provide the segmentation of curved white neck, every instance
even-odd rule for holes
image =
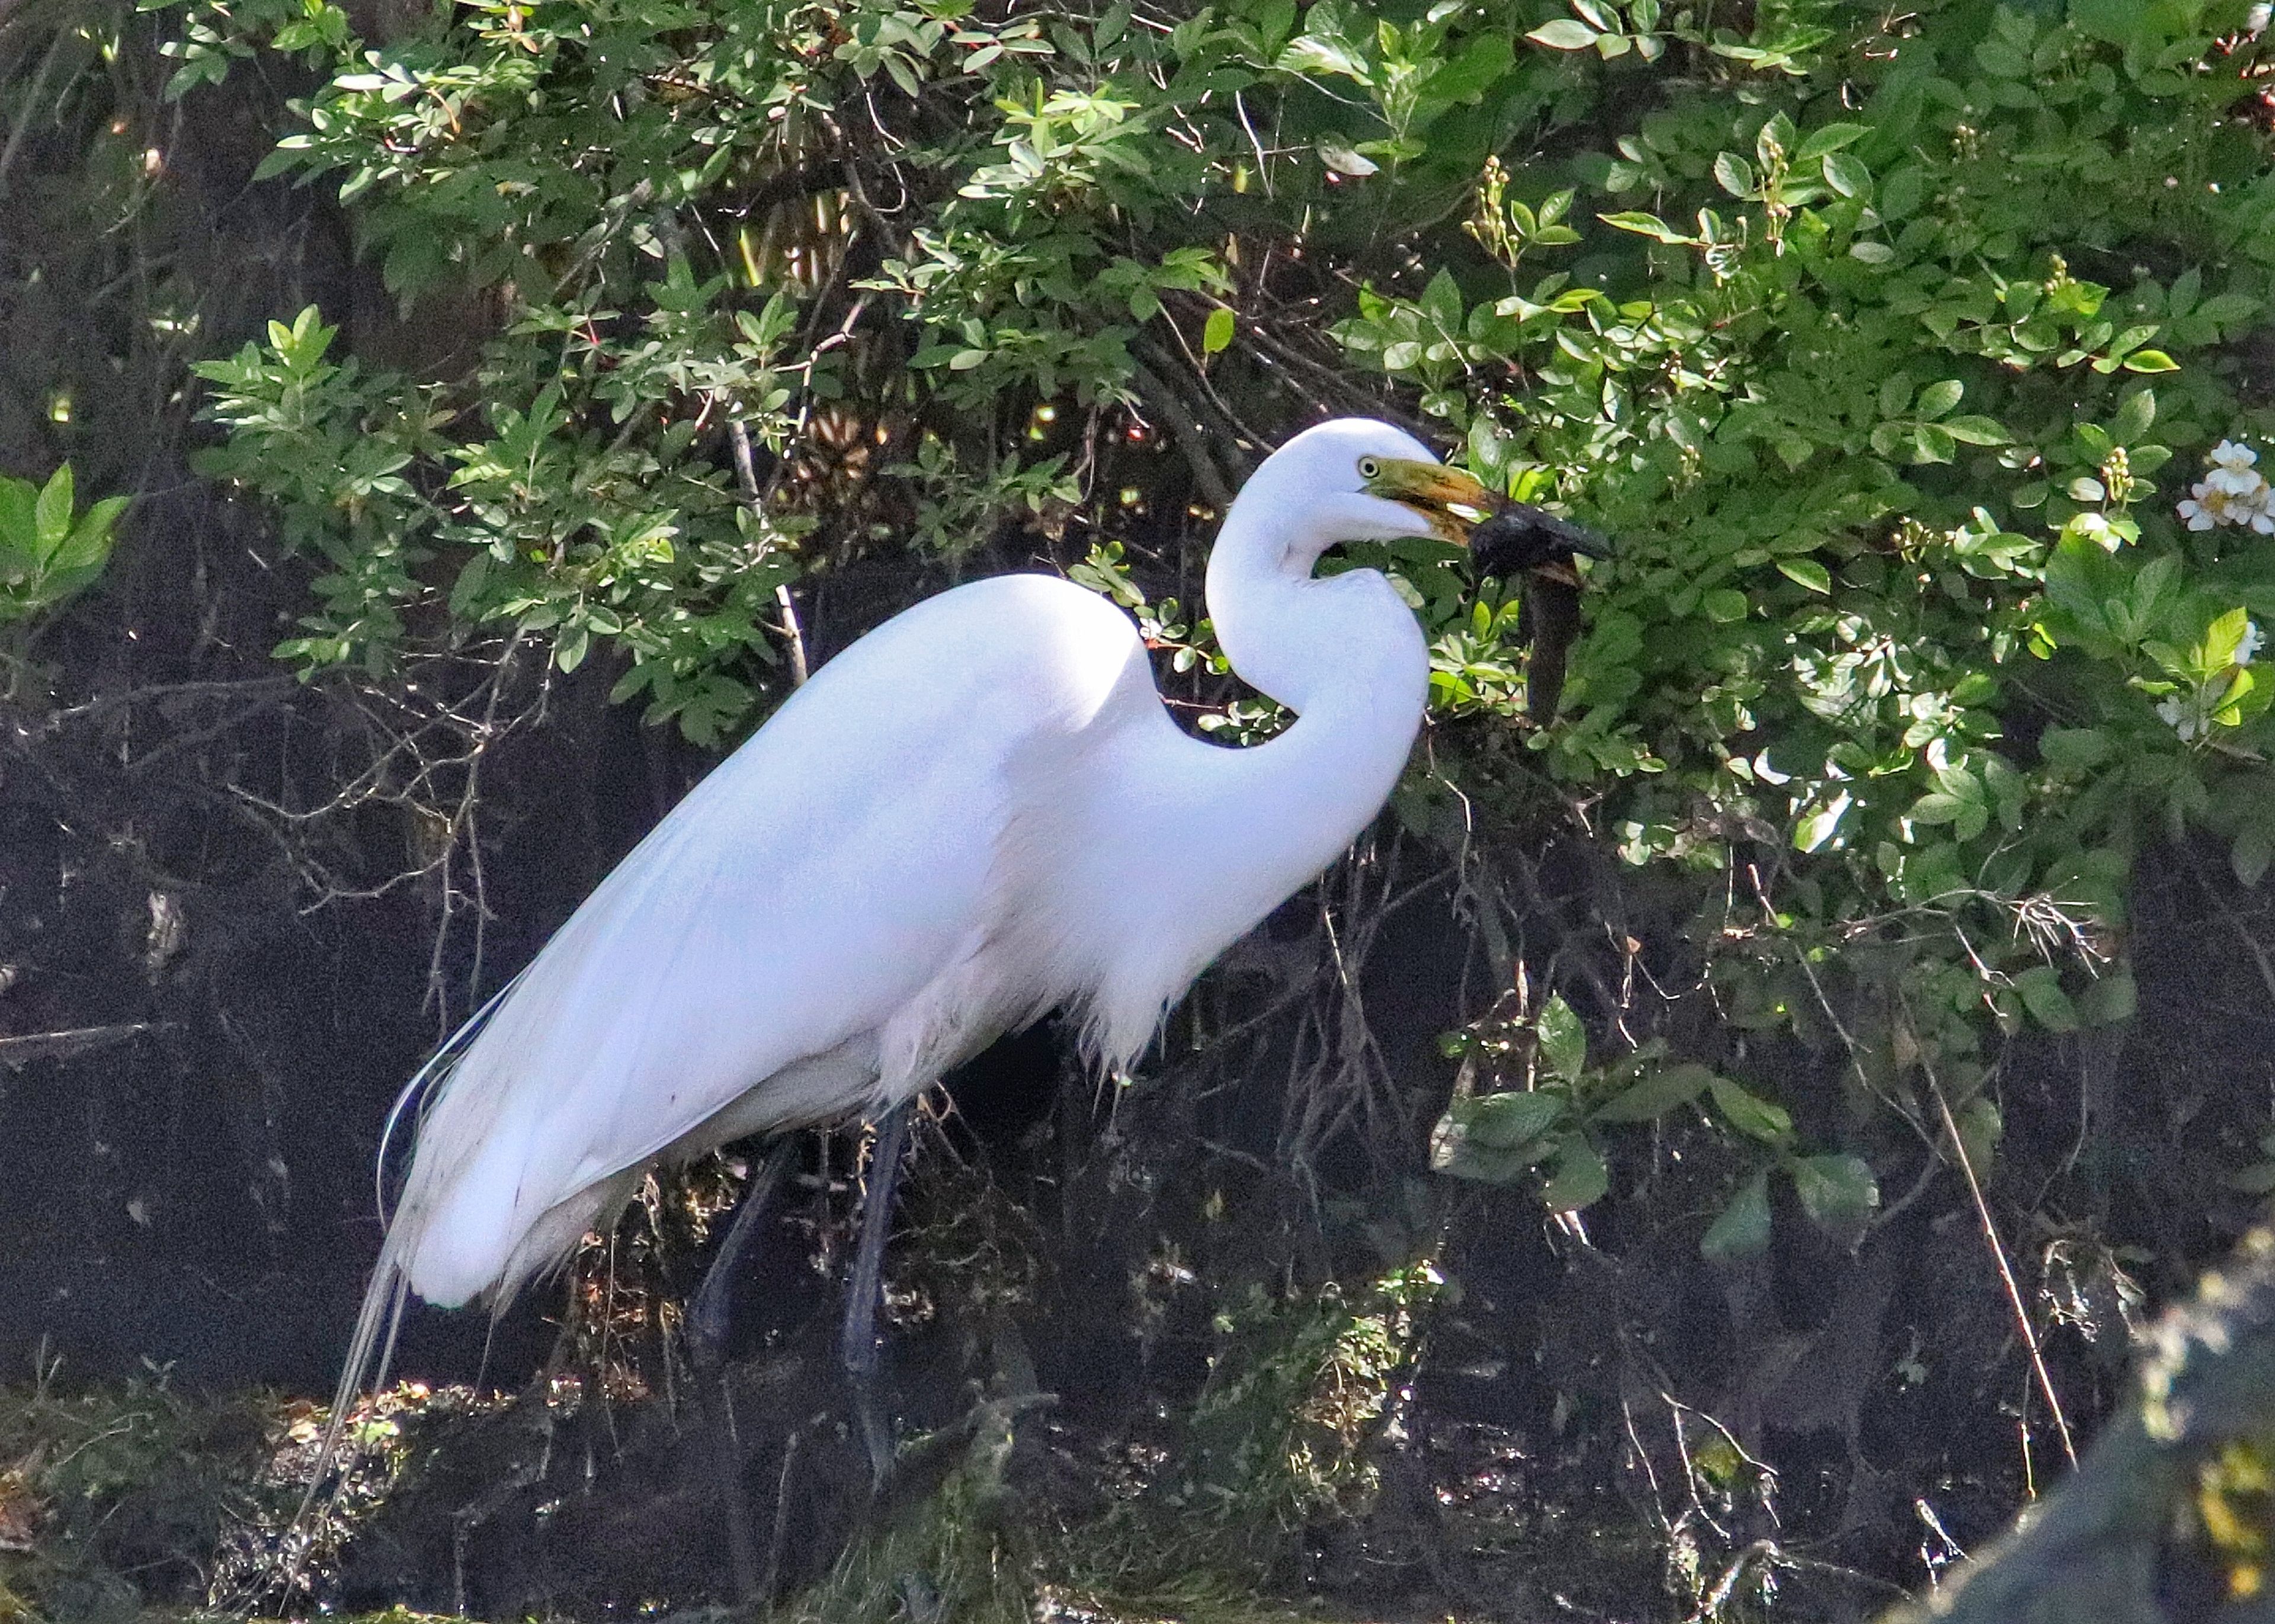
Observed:
[[[1334,541],[1383,533],[1383,504],[1326,502],[1311,530],[1290,531],[1271,501],[1250,502],[1245,495],[1228,517],[1210,562],[1206,593],[1219,641],[1242,678],[1298,714],[1281,736],[1255,747],[1227,749],[1193,740],[1163,718],[1104,789],[1146,834],[1112,869],[1117,887],[1134,871],[1149,875],[1145,930],[1115,932],[1092,1000],[1093,1031],[1108,1062],[1127,1063],[1150,1038],[1163,1010],[1206,964],[1338,858],[1379,812],[1403,770],[1424,713],[1428,684],[1428,649],[1415,616],[1380,573],[1362,570],[1319,581],[1308,572]]]
[[[1369,499],[1316,501],[1300,507],[1304,521],[1290,525],[1274,496],[1251,485],[1228,513],[1207,565],[1205,593],[1217,639],[1236,673],[1249,684],[1302,716],[1342,695],[1385,697],[1375,691],[1384,678],[1410,672],[1417,655],[1426,663],[1426,652],[1412,615],[1379,574],[1364,570],[1319,581],[1311,573],[1319,556],[1337,541],[1366,538],[1378,529],[1379,505]],[[1414,725],[1419,725],[1420,696],[1415,696]]]
[[[1361,498],[1312,502],[1307,525],[1291,528],[1280,513],[1261,503],[1236,502],[1213,552],[1206,578],[1207,602],[1219,643],[1241,678],[1296,713],[1298,719],[1274,740],[1228,755],[1213,844],[1225,868],[1243,868],[1271,894],[1266,910],[1333,862],[1379,812],[1402,773],[1424,714],[1428,685],[1428,649],[1416,616],[1382,575],[1358,570],[1320,580],[1311,574],[1320,554],[1336,541],[1379,529],[1379,503]],[[1225,873],[1222,882],[1250,889]]]

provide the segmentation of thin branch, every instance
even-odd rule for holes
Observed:
[[[1928,1084],[1974,1202],[1982,1230],[1994,1259],[2039,1386],[2050,1408],[2069,1466],[2075,1471],[2079,1462],[2072,1434],[2044,1358],[2024,1302],[1977,1177],[1940,1084],[1931,1072]]]
[[[729,427],[740,494],[754,523],[762,519],[763,498],[756,478],[752,444],[746,427],[739,416],[729,416]],[[810,675],[809,659],[801,623],[787,582],[776,584],[775,596],[782,616],[782,632],[788,645],[793,687],[803,685]]]
[[[117,1044],[154,1029],[149,1023],[132,1023],[0,1038],[0,1063],[13,1070],[37,1061],[73,1058]]]

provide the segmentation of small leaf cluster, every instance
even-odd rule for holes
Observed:
[[[1721,1134],[1752,1147],[1769,1162],[1744,1178],[1699,1240],[1701,1252],[1711,1260],[1727,1261],[1762,1252],[1771,1241],[1770,1174],[1773,1168],[1790,1179],[1803,1211],[1826,1233],[1848,1241],[1859,1236],[1880,1205],[1878,1184],[1869,1163],[1854,1153],[1799,1152],[1791,1113],[1738,1082],[1694,1061],[1671,1059],[1662,1043],[1649,1044],[1606,1065],[1591,1067],[1585,1028],[1568,1004],[1553,993],[1529,1020],[1487,1021],[1455,1035],[1448,1052],[1519,1085],[1485,1092],[1459,1092],[1432,1132],[1432,1165],[1451,1176],[1489,1184],[1523,1182],[1538,1170],[1542,1199],[1552,1212],[1578,1212],[1604,1197],[1612,1187],[1606,1130],[1667,1122],[1689,1109]]]
[[[61,604],[99,578],[110,556],[116,525],[131,501],[125,496],[103,497],[83,510],[77,509],[72,470],[68,462],[59,466],[43,485],[0,475],[0,624],[19,622]]]
[[[697,449],[707,414],[770,429],[786,397],[777,353],[793,322],[785,299],[729,315],[715,307],[722,283],[697,284],[682,261],[650,288],[651,312],[636,328],[602,329],[613,314],[576,306],[533,308],[517,331],[494,344],[481,377],[487,405],[454,404],[442,390],[330,357],[336,333],[311,307],[231,358],[198,366],[213,389],[207,409],[231,437],[200,456],[200,470],[275,502],[286,543],[319,559],[313,609],[276,653],[309,671],[353,661],[377,674],[398,657],[418,618],[548,639],[557,668],[573,671],[600,639],[630,657],[616,694],[646,699],[650,720],[675,719],[692,739],[710,743],[747,714],[753,693],[740,669],[774,658],[775,589],[794,577],[798,519],[747,502],[716,459]],[[651,437],[631,433],[677,410]]]

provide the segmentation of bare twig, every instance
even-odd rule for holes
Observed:
[[[729,418],[729,428],[741,496],[754,522],[762,517],[763,497],[756,477],[752,449],[748,431],[739,416]],[[793,686],[802,686],[810,674],[808,654],[798,615],[787,583],[779,583],[775,591],[782,618],[782,631],[788,646]]]
[[[154,1029],[148,1023],[132,1023],[0,1038],[0,1064],[14,1070],[34,1061],[51,1059],[68,1059],[108,1047]]]
[[[1135,368],[1136,380],[1145,393],[1147,404],[1165,418],[1193,475],[1196,486],[1204,499],[1221,512],[1229,510],[1235,492],[1210,452],[1210,434],[1195,411],[1181,392],[1141,362]]]
[[[1977,1177],[1940,1084],[1931,1072],[1928,1084],[1975,1205],[1980,1226],[1997,1267],[2037,1382],[2049,1406],[2068,1463],[2074,1471],[2079,1462],[2073,1437],[2044,1361],[2023,1299]]]

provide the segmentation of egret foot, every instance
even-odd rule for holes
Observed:
[[[875,1321],[881,1295],[881,1265],[885,1242],[890,1225],[892,1194],[905,1146],[911,1104],[903,1102],[878,1121],[862,1205],[861,1231],[840,1343],[840,1359],[849,1380],[856,1418],[873,1468],[873,1493],[882,1487],[891,1467],[894,1454],[890,1420],[880,1401],[875,1385],[880,1356]]]
[[[751,1174],[722,1243],[688,1306],[685,1333],[697,1375],[699,1419],[709,1443],[711,1470],[727,1525],[729,1561],[740,1605],[753,1612],[766,1601],[751,1513],[742,1491],[740,1452],[734,1438],[726,1386],[726,1355],[730,1321],[732,1280],[749,1243],[770,1212],[796,1144],[785,1136],[769,1147],[765,1159]]]

